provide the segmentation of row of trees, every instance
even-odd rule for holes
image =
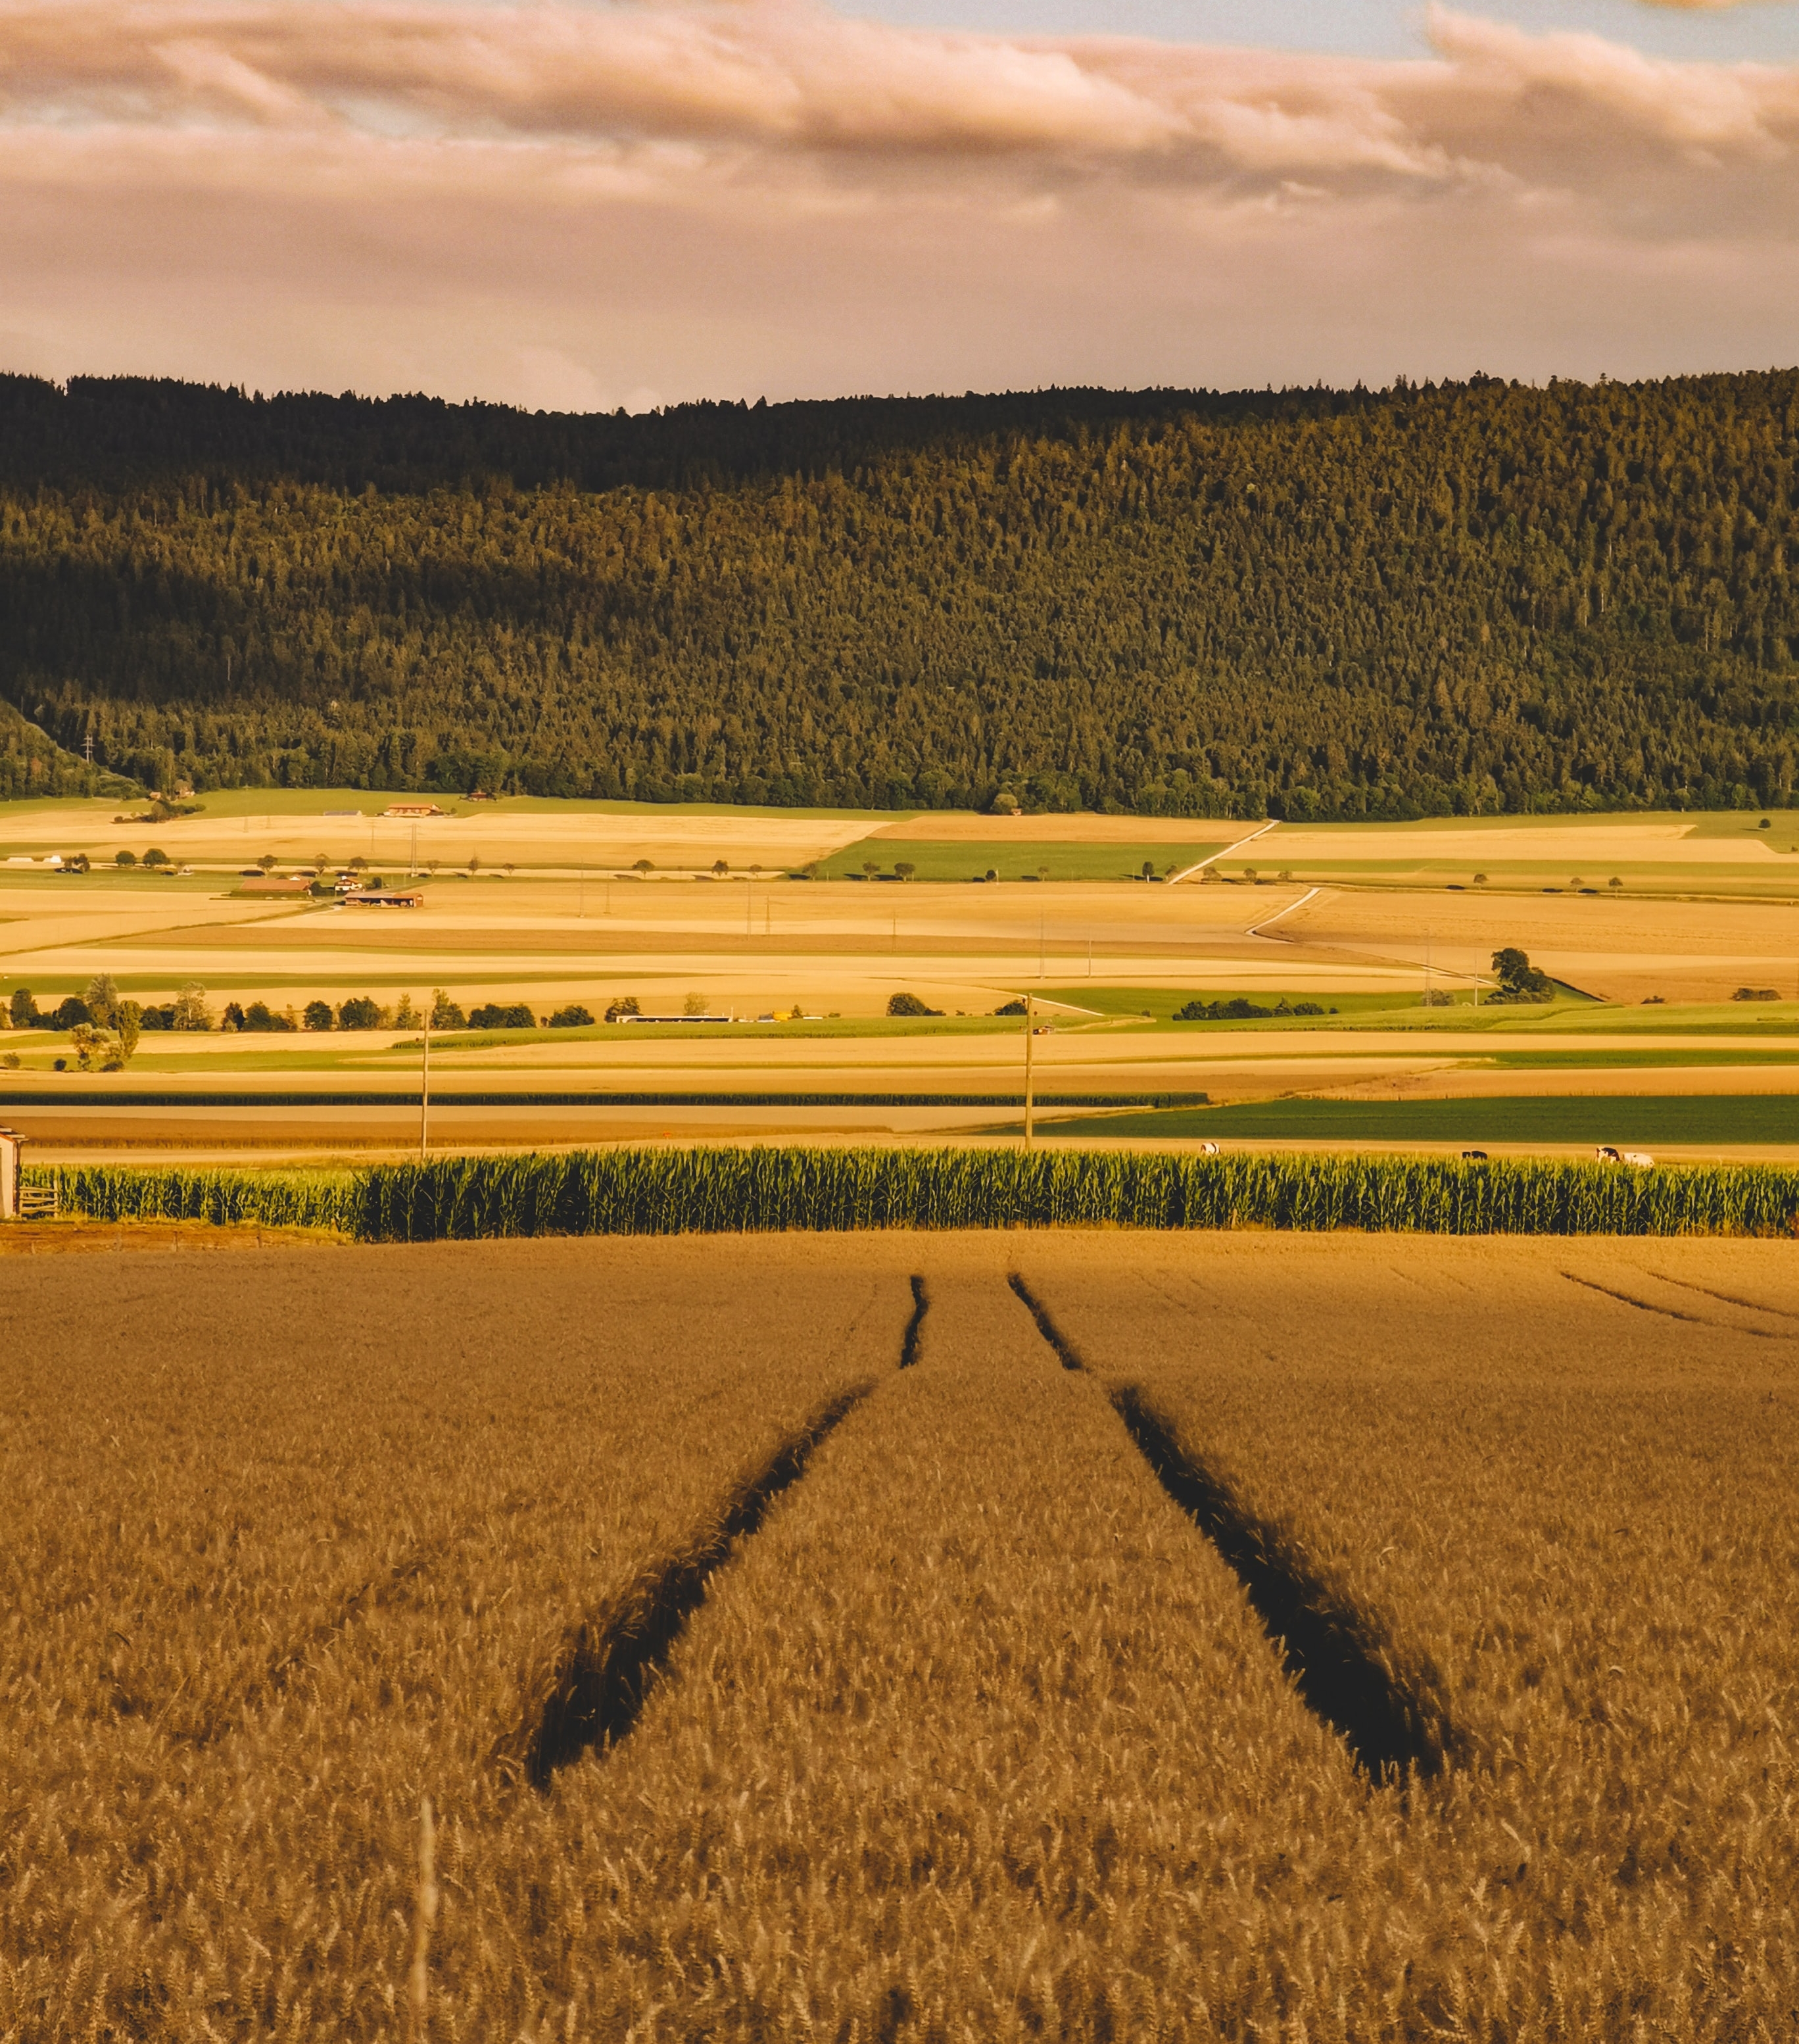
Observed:
[[[1787,570],[1799,532],[1799,371],[1621,386],[1470,384],[1355,393],[1085,393],[827,406],[685,408],[654,421],[538,421],[500,409],[307,398],[268,405],[171,386],[0,384],[0,689],[63,749],[152,786],[328,784],[818,805],[1114,809],[1318,817],[1789,803],[1799,750],[1799,605]]]
[[[41,1010],[30,988],[15,988],[0,1016],[0,1027],[71,1033],[84,1070],[98,1064],[115,1070],[128,1060],[144,1032],[264,1032],[274,1033],[423,1028],[426,1013],[406,992],[391,1006],[367,997],[351,997],[334,1007],[321,998],[307,1002],[297,1014],[292,1005],[278,1011],[263,1001],[227,1002],[216,1023],[203,985],[189,982],[172,1003],[144,1004],[123,997],[112,976],[102,974],[90,982],[83,994],[65,997],[52,1010]],[[443,989],[435,989],[428,1010],[433,1029],[567,1028],[592,1025],[596,1017],[584,1005],[570,1002],[540,1017],[527,1003],[484,1003],[466,1011]]]

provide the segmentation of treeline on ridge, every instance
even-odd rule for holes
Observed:
[[[1799,486],[1799,371],[1630,384],[1469,384],[1255,394],[1072,392],[773,405],[691,405],[646,417],[547,416],[416,398],[278,397],[139,380],[0,378],[0,795],[73,791],[121,775],[147,786],[341,786],[852,806],[1074,808],[1343,818],[1643,806],[1774,806],[1793,799],[1799,620],[1787,573]]]

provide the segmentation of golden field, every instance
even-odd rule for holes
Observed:
[[[0,2034],[223,2037],[917,2038],[1779,2038],[1793,2004],[1793,1601],[1796,1284],[1780,1243],[1156,1236],[1102,1235],[566,1242],[186,1257],[159,1250],[9,1263],[6,1358],[6,1846],[0,1849]],[[1367,1731],[1381,1703],[1404,1750],[1383,1762]],[[1271,1634],[1264,1612],[1283,1584],[1302,1604]]]

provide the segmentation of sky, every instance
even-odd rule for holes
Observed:
[[[1799,361],[1799,0],[1670,5],[1643,0],[0,0],[0,367],[34,374],[163,374],[274,389],[420,390],[558,409],[641,409],[685,400],[1103,384],[1233,386],[1494,375],[1624,378]]]

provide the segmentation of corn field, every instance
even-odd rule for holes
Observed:
[[[455,1157],[333,1172],[85,1166],[27,1171],[27,1182],[58,1185],[64,1211],[102,1218],[178,1218],[329,1228],[364,1242],[471,1239],[541,1235],[1116,1226],[1154,1229],[1360,1230],[1467,1235],[1765,1235],[1799,1231],[1799,1171],[1765,1165],[1633,1170],[1560,1160],[1466,1161],[1376,1155],[1185,1155],[1161,1153],[784,1147],[750,1149],[648,1147],[503,1157]]]
[[[79,1166],[27,1168],[23,1174],[25,1184],[57,1189],[63,1212],[101,1220],[198,1220],[218,1225],[250,1224],[312,1228],[354,1233],[358,1174],[348,1170],[259,1170],[218,1168]]]

